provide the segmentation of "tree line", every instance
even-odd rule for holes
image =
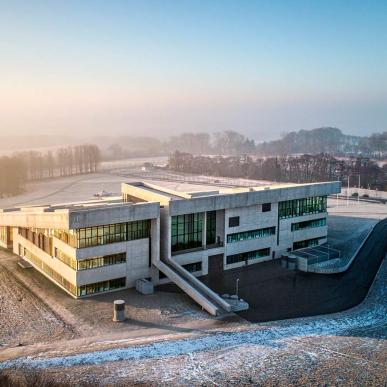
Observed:
[[[26,182],[56,177],[68,176],[96,172],[101,159],[100,149],[95,145],[86,144],[77,146],[67,147],[60,148],[54,151],[50,150],[46,152],[33,151],[19,152],[9,156],[4,156],[0,157],[0,197],[9,196],[14,195],[22,191]]]
[[[224,131],[210,134],[205,132],[193,133],[184,133],[180,135],[170,137],[163,140],[151,137],[120,137],[104,151],[103,156],[107,159],[119,159],[132,157],[157,156],[169,155],[173,151],[177,150],[194,154],[208,155],[219,154],[227,155],[248,154],[254,154],[256,151],[256,146],[254,140],[234,131]]]
[[[280,139],[267,142],[257,143],[252,139],[231,130],[213,133],[200,132],[196,133],[185,133],[167,138],[162,140],[150,137],[119,137],[103,152],[107,159],[116,159],[139,156],[156,156],[167,155],[176,150],[197,155],[225,155],[229,156],[238,155],[273,156],[285,156],[289,155],[330,153],[334,156],[360,156],[380,159],[387,158],[387,132],[374,134],[368,137],[354,136],[343,134],[339,128],[325,127],[309,130],[303,130],[283,134]]]
[[[303,130],[290,132],[283,135],[281,139],[257,144],[257,153],[262,156],[289,155],[304,153],[312,154],[327,153],[338,156],[360,155],[367,157],[382,159],[387,156],[387,132],[377,133],[365,137],[348,135],[343,134],[340,129],[331,127],[323,127],[310,130]]]
[[[248,156],[238,157],[225,157],[219,156],[215,157],[195,156],[191,154],[176,151],[169,158],[168,168],[175,171],[189,173],[228,177],[242,178],[283,182],[306,183],[328,181],[341,181],[346,184],[349,175],[350,186],[358,185],[358,177],[360,173],[361,187],[382,190],[387,190],[387,163],[382,168],[375,162],[367,158],[358,157],[354,158],[339,159],[327,154],[291,156],[261,158]]]

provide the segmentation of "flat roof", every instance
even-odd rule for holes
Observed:
[[[213,186],[206,186],[207,190],[192,192],[174,190],[150,183],[140,182],[135,182],[131,183],[122,183],[122,192],[143,202],[156,201],[160,202],[161,206],[168,207],[170,216],[213,210],[219,210],[251,206],[271,202],[277,202],[307,197],[322,196],[340,192],[341,188],[341,182],[327,182],[303,184],[283,184],[263,185],[255,187],[239,187],[229,188]]]
[[[134,187],[169,200],[192,199],[202,197],[206,197],[224,195],[229,195],[254,192],[285,189],[303,187],[314,186],[320,184],[327,184],[323,182],[319,183],[305,183],[301,184],[291,183],[283,183],[263,184],[258,186],[246,187],[226,187],[214,184],[212,185],[199,186],[194,184],[184,183],[183,187],[182,189],[180,184],[176,189],[171,189],[166,187],[161,183],[157,185],[146,182],[133,182],[123,184],[129,187]]]
[[[113,197],[106,197],[93,199],[85,201],[70,202],[64,203],[49,204],[45,205],[45,204],[26,206],[8,208],[0,209],[0,213],[19,212],[30,212],[34,213],[45,212],[65,212],[78,211],[83,209],[87,210],[91,209],[95,209],[103,207],[121,206],[135,204],[130,202],[124,202],[121,196],[115,196]]]
[[[37,205],[28,207],[24,207],[0,209],[0,225],[4,225],[16,227],[55,228],[68,230],[69,229],[130,221],[146,219],[153,219],[159,217],[159,203],[154,201],[140,202],[139,203],[123,201],[121,196],[98,198],[90,200],[70,203],[62,203],[51,205]]]

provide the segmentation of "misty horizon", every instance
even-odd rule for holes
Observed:
[[[289,4],[239,1],[207,2],[199,4],[173,1],[163,2],[114,2],[110,4],[97,2],[15,2],[1,5],[0,30],[6,38],[1,43],[0,135],[48,134],[74,136],[126,135],[163,137],[188,132],[212,132],[234,130],[258,141],[273,140],[285,132],[326,126],[339,127],[345,134],[366,135],[387,130],[387,59],[385,44],[387,35],[386,4],[378,2],[364,4],[356,2],[349,7],[336,2]]]

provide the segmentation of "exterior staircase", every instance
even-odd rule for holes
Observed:
[[[233,310],[232,306],[225,300],[209,288],[179,264],[172,259],[169,259],[165,261],[158,260],[152,263],[173,282],[195,301],[205,310],[212,315],[216,316]]]

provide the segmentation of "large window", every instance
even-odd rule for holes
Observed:
[[[319,218],[321,219],[316,219],[302,222],[294,223],[292,223],[291,228],[292,231],[304,230],[307,229],[319,227],[326,226],[326,218]]]
[[[77,269],[79,270],[83,270],[95,268],[104,266],[108,266],[118,264],[125,263],[126,261],[126,253],[117,253],[119,254],[114,254],[101,257],[83,260],[79,260]]]
[[[182,265],[183,268],[187,270],[187,271],[191,273],[196,272],[202,271],[202,261],[198,262]]]
[[[67,255],[57,248],[55,248],[54,256],[64,263],[76,270],[84,270],[96,268],[106,266],[123,263],[127,262],[126,261],[126,252],[99,257],[91,258],[83,260],[77,260]]]
[[[279,218],[281,219],[302,216],[310,214],[321,213],[326,212],[327,206],[327,196],[318,196],[316,197],[312,197],[279,202]]]
[[[226,258],[226,262],[227,264],[231,264],[251,260],[270,256],[270,248],[263,248],[265,249],[256,250],[248,252],[241,253],[227,256]]]
[[[96,283],[89,284],[78,287],[78,296],[82,296],[89,295],[102,292],[120,288],[125,287],[126,283],[126,279],[127,278],[123,277],[121,278],[113,279]]]
[[[82,228],[76,230],[77,238],[77,247],[80,248],[89,247],[119,242],[144,238],[148,238],[150,235],[150,220],[145,220],[143,221],[139,221],[122,223],[92,227]]]
[[[19,244],[19,255],[24,257],[31,261],[34,265],[38,267],[46,274],[55,282],[62,286],[75,296],[79,295],[77,291],[77,287],[61,276],[61,274],[57,272],[45,263],[38,257],[27,249]]]
[[[242,232],[230,234],[227,235],[227,243],[232,243],[246,240],[250,240],[265,237],[267,237],[275,234],[275,227],[267,227],[269,228],[265,228],[253,230]]]
[[[90,284],[77,287],[69,282],[58,273],[45,263],[42,260],[27,249],[19,244],[19,255],[24,257],[31,261],[34,265],[38,267],[54,281],[61,285],[71,293],[76,296],[83,296],[101,292],[120,288],[125,287],[126,283],[126,279],[125,277],[114,279],[109,280],[97,283]]]
[[[206,234],[206,244],[208,245],[215,244],[216,240],[216,211],[211,211],[207,212]]]
[[[203,213],[196,213],[192,214],[188,214],[175,216],[172,217],[171,232],[171,246],[172,252],[177,251],[194,248],[202,246],[203,218]]]
[[[293,243],[293,250],[302,249],[300,248],[305,248],[309,247],[318,246],[319,244],[320,239],[325,239],[323,238],[312,238],[314,239],[310,239],[296,242]]]
[[[45,229],[29,228],[19,228],[18,231],[19,235],[20,235],[26,239],[27,239],[38,247],[46,252],[47,254],[52,255],[51,250],[51,240],[49,230]]]

